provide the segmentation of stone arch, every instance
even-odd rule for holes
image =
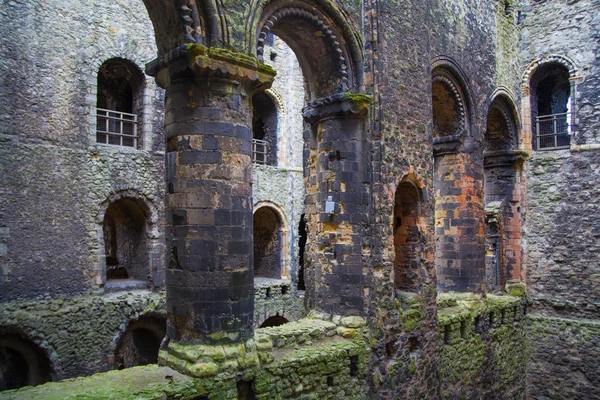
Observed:
[[[259,60],[263,60],[264,42],[268,34],[272,32],[284,40],[294,51],[301,65],[308,87],[309,98],[313,100],[352,89],[357,90],[362,86],[360,61],[362,57],[358,44],[352,31],[339,13],[327,5],[322,5],[320,1],[308,0],[296,2],[292,6],[287,2],[279,0],[273,0],[263,6],[258,21],[256,33],[256,53]],[[321,33],[315,36],[315,31]]]
[[[107,48],[89,60],[90,74],[88,91],[90,95],[87,101],[87,108],[90,118],[90,143],[98,143],[98,128],[103,122],[98,111],[98,98],[100,94],[98,83],[102,68],[106,65],[117,61],[129,67],[136,77],[136,87],[134,93],[132,113],[138,115],[137,130],[138,142],[135,148],[146,150],[151,150],[153,146],[153,118],[156,110],[154,103],[148,99],[154,99],[158,94],[155,79],[147,79],[143,67],[144,63],[148,61],[148,55],[138,52],[119,48],[107,44]]]
[[[137,118],[141,117],[144,109],[144,98],[145,76],[136,64],[126,59],[116,57],[104,61],[98,70],[97,78],[96,109],[96,144],[115,145],[126,147],[138,148],[138,123]]]
[[[515,150],[518,148],[518,115],[513,100],[504,92],[498,92],[492,99],[486,119],[486,130],[484,136],[484,152],[489,152]]]
[[[284,316],[282,315],[277,314],[272,316],[271,316],[266,319],[261,323],[259,327],[261,328],[270,327],[274,327],[282,325],[290,322],[290,320]]]
[[[577,117],[576,112],[576,103],[577,82],[582,79],[574,62],[566,56],[552,54],[534,59],[525,70],[521,81],[523,125],[522,131],[523,141],[523,149],[527,151],[546,148],[550,149],[559,148],[569,148],[571,140],[571,135],[577,133],[572,131],[572,127],[576,126]],[[547,110],[539,111],[538,85],[545,80],[552,79],[552,73],[562,86],[558,91],[562,93],[564,109],[556,110],[552,107],[552,111]],[[550,136],[538,137],[537,130],[544,131],[547,124],[552,127],[559,126],[559,135],[552,128]],[[551,115],[564,114],[564,116],[552,117],[538,121],[538,116]],[[548,139],[553,143],[545,143]]]
[[[184,43],[196,43],[208,46],[224,41],[227,35],[226,21],[218,10],[214,0],[177,0],[173,1],[157,0],[143,0],[154,27],[154,31],[159,52],[162,55]]]
[[[114,368],[121,369],[136,366],[156,363],[158,359],[158,352],[162,341],[166,334],[166,316],[154,313],[147,313],[134,320],[129,321],[127,326],[121,324],[121,329],[113,341],[114,345]]]
[[[423,236],[426,229],[423,216],[423,184],[415,175],[413,171],[402,177],[397,183],[394,197],[393,220],[394,264],[394,285],[396,289],[408,291],[418,291],[423,282],[425,272],[421,262],[424,258]]]
[[[452,59],[445,57],[437,57],[432,64],[432,99],[433,121],[434,150],[443,152],[449,148],[453,151],[470,131],[470,120],[473,107],[470,93],[462,70]],[[456,145],[444,145],[441,143],[452,143]]]
[[[521,270],[521,241],[522,211],[524,188],[521,166],[525,155],[518,151],[518,115],[513,101],[507,94],[499,92],[493,97],[488,110],[484,140],[484,198],[486,253],[485,259],[486,271],[486,283],[489,291],[503,291],[506,282],[520,282]]]
[[[96,226],[98,245],[97,283],[104,287],[107,282],[111,265],[116,260],[110,260],[111,254],[107,254],[107,241],[113,238],[107,232],[108,228],[112,229],[111,222],[107,220],[107,212],[110,219],[112,211],[120,212],[114,209],[115,205],[122,208],[135,210],[136,227],[137,239],[145,241],[143,246],[145,250],[136,255],[140,264],[132,276],[127,276],[128,282],[121,282],[120,284],[128,287],[133,284],[143,287],[153,287],[162,286],[164,280],[162,267],[163,251],[163,246],[160,236],[158,223],[160,218],[157,207],[142,193],[134,189],[124,189],[112,194],[100,205],[96,220]],[[109,285],[106,289],[119,289],[119,285],[113,287]],[[121,214],[128,210],[121,209]],[[128,249],[134,252],[138,253],[135,249]],[[120,215],[126,219],[127,215]]]
[[[281,117],[277,106],[272,97],[262,91],[252,96],[253,116],[253,158],[256,163],[278,166],[278,151],[280,147],[279,133],[281,122]]]
[[[533,59],[523,73],[521,81],[521,89],[524,96],[529,94],[530,81],[533,74],[541,67],[548,64],[558,64],[564,67],[568,71],[571,78],[579,76],[578,69],[573,61],[566,56],[554,54],[550,54]]]
[[[52,364],[48,355],[44,348],[18,330],[4,328],[0,328],[0,391],[12,389],[16,389],[23,386],[33,386],[45,383],[52,380]]]
[[[253,216],[254,238],[254,260],[255,276],[279,279],[290,279],[290,257],[288,223],[282,208],[277,204],[267,201],[260,201],[254,207]]]

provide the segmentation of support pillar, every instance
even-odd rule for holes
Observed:
[[[367,239],[364,234],[365,224],[368,220],[371,200],[371,181],[369,151],[365,135],[370,96],[344,93],[311,102],[304,109],[304,117],[311,125],[308,165],[305,170],[307,185],[306,211],[309,242],[305,267],[306,292],[305,297],[307,308],[342,315],[363,315],[365,300],[365,270],[363,258],[363,245]],[[331,202],[329,211],[327,204],[329,197]]]
[[[166,216],[167,267],[166,274],[168,322],[166,335],[172,343],[204,343],[243,342],[252,336],[254,303],[253,288],[251,124],[251,98],[254,91],[268,89],[274,77],[275,72],[252,57],[216,48],[208,48],[195,44],[181,46],[148,66],[148,73],[156,75],[161,86],[166,87],[165,119],[166,151],[166,181],[167,185]]]
[[[434,154],[435,158],[434,177],[435,209],[435,260],[437,275],[437,286],[439,290],[480,293],[485,291],[485,243],[483,197],[483,174],[479,159],[475,156],[457,151],[460,146],[459,137],[434,138]]]

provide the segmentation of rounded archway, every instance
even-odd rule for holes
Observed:
[[[40,348],[30,341],[17,334],[11,333],[6,334],[0,334],[0,391],[19,388],[20,387],[38,385],[50,381],[50,362],[47,356]]]
[[[282,273],[282,223],[281,218],[277,212],[272,208],[267,206],[262,206],[255,211],[253,217],[254,241],[254,273],[255,277],[270,278],[281,279]]]
[[[125,332],[123,332],[120,338],[115,351],[115,358],[116,368],[121,369],[136,366],[156,363],[158,359],[158,352],[162,341],[166,334],[166,320],[163,316],[145,315],[134,321],[130,322]]]
[[[260,326],[260,328],[270,327],[274,327],[279,326],[285,324],[289,322],[285,317],[279,315],[275,315],[266,319]]]
[[[395,195],[393,231],[394,239],[395,259],[394,266],[395,288],[408,291],[416,291],[423,282],[420,276],[421,270],[421,263],[423,249],[421,229],[421,196],[418,188],[411,181],[403,181],[398,184]]]
[[[114,282],[125,279],[146,281],[150,275],[148,259],[147,227],[148,213],[144,206],[137,198],[121,198],[109,204],[104,215],[103,226],[103,234],[106,259],[106,280]]]

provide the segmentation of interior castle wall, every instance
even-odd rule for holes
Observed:
[[[10,2],[1,5],[3,37],[11,39],[3,41],[0,51],[2,73],[0,79],[0,161],[2,168],[0,191],[1,266],[0,291],[2,300],[75,294],[98,289],[102,283],[102,258],[104,254],[101,226],[106,203],[111,196],[126,192],[144,202],[155,214],[148,235],[157,245],[149,251],[155,274],[148,273],[153,285],[163,285],[162,251],[164,180],[163,125],[163,94],[152,79],[145,78],[141,95],[144,103],[142,120],[139,125],[142,138],[138,149],[102,146],[95,143],[95,113],[98,70],[104,61],[116,57],[128,59],[143,71],[145,63],[157,56],[152,26],[142,1],[121,1],[108,3],[89,1],[48,2],[44,1]]]
[[[532,62],[559,55],[571,60],[578,73],[570,79],[576,94],[572,99],[574,118],[573,135],[570,149],[555,151],[534,151],[527,163],[527,221],[524,231],[527,260],[527,286],[532,302],[527,330],[533,352],[527,369],[529,398],[598,398],[600,383],[598,368],[593,365],[598,358],[600,303],[600,268],[597,261],[600,228],[598,224],[600,217],[599,190],[597,184],[599,180],[600,152],[598,141],[600,111],[598,107],[600,63],[597,40],[600,29],[600,5],[593,1],[561,1],[522,2],[521,17],[522,38],[520,55],[521,68],[524,72]]]

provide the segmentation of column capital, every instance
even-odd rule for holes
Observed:
[[[250,91],[261,91],[270,88],[276,74],[275,70],[260,61],[254,56],[216,47],[207,47],[200,44],[185,44],[174,49],[162,56],[152,61],[146,65],[146,74],[155,77],[159,86],[166,88],[171,85],[171,80],[181,76],[204,79],[210,81],[229,81],[243,86]]]
[[[335,94],[327,97],[314,100],[308,103],[303,109],[303,115],[306,120],[311,123],[317,122],[325,119],[334,117],[357,116],[363,117],[367,115],[372,100],[371,96],[365,94],[344,92]]]

